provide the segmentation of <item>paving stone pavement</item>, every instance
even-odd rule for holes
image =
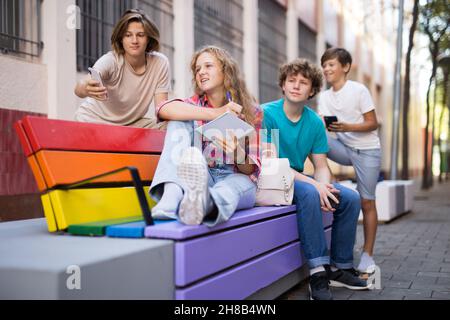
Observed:
[[[412,211],[386,224],[380,224],[378,227],[374,258],[381,271],[381,288],[368,291],[353,291],[343,288],[331,288],[334,300],[450,300],[450,182],[440,184],[436,182],[431,190],[427,191],[419,190],[420,181],[416,181],[417,186],[414,198],[414,206]],[[278,298],[284,300],[309,300],[308,280],[305,280]],[[358,261],[363,242],[363,226],[359,224],[357,230],[357,239],[355,247],[355,265]]]

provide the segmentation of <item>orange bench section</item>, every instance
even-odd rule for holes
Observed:
[[[101,212],[101,205],[95,203],[97,198],[110,199],[111,195],[120,194],[126,195],[129,199],[123,199],[124,203],[135,203],[135,195],[125,188],[133,183],[136,187],[136,179],[127,171],[123,171],[109,175],[102,176],[89,182],[89,186],[85,191],[76,192],[67,190],[66,186],[125,167],[136,168],[141,181],[148,186],[153,178],[164,143],[165,131],[100,124],[85,123],[28,116],[14,124],[15,128],[39,189],[42,193],[42,200],[50,231],[65,230],[68,226],[68,222],[89,222],[89,217],[78,213],[75,205],[80,198],[74,198],[82,194],[87,203],[80,205],[96,219],[100,217],[109,218],[122,218],[121,213],[116,211],[112,212],[114,208],[109,205],[104,207],[105,213]],[[122,193],[119,189],[118,182],[124,188]],[[145,202],[141,191],[140,203]],[[151,203],[146,194],[147,202]],[[137,214],[132,212],[126,215]],[[91,205],[93,212],[89,211]],[[78,189],[85,187],[81,185]]]
[[[61,184],[67,184],[110,171],[126,166],[133,166],[138,169],[142,180],[147,181],[151,181],[157,166],[159,155],[149,154],[102,153],[87,152],[69,151],[42,150],[36,153],[37,162],[41,165],[41,172],[44,177],[48,189]],[[128,172],[122,172],[117,174],[97,179],[96,182],[123,182],[130,181],[130,176]]]

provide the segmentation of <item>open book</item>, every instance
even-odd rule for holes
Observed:
[[[238,140],[253,133],[255,131],[254,127],[237,117],[233,112],[227,112],[213,120],[195,129],[204,136],[211,141],[214,141],[214,138],[219,138],[225,140],[233,134]]]

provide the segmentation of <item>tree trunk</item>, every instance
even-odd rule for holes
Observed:
[[[429,187],[432,187],[434,183],[433,168],[434,154],[434,150],[436,139],[435,140],[436,124],[436,115],[437,99],[438,83],[438,79],[435,73],[434,83],[433,102],[431,115],[432,113],[431,126],[431,145],[430,164],[429,177],[428,175],[429,181]],[[437,71],[437,60],[436,62],[436,73]]]
[[[416,29],[418,20],[419,12],[419,0],[414,0],[414,5],[412,15],[412,22],[409,33],[409,40],[407,53],[406,58],[406,65],[405,76],[403,104],[402,127],[403,144],[402,151],[402,172],[401,176],[403,180],[409,179],[409,134],[408,117],[409,113],[410,93],[410,80],[411,58],[412,51],[414,44],[414,36]]]
[[[431,89],[431,85],[433,81],[433,75],[432,75],[429,80],[429,84],[427,89],[426,102],[427,107],[426,108],[426,123],[424,136],[424,162],[423,166],[422,183],[422,189],[428,189],[428,155],[429,139],[428,135],[429,127],[430,103],[429,98]]]
[[[432,65],[433,65],[432,69],[432,73],[430,77],[427,92],[426,102],[427,106],[426,113],[425,141],[424,148],[424,165],[423,170],[422,189],[428,189],[430,186],[430,174],[429,151],[430,143],[429,138],[430,114],[430,110],[431,106],[430,99],[431,87],[435,77],[437,68],[437,53],[439,48],[437,43],[431,43],[430,46],[432,46]]]
[[[441,133],[444,123],[443,124],[444,116],[447,104],[447,89],[449,74],[448,70],[444,70],[443,86],[442,105],[442,106],[439,119],[438,142],[437,140],[439,150],[440,160],[440,168],[439,172],[438,181],[440,183],[442,183],[442,178],[444,173],[443,170],[444,166],[443,163],[446,159],[445,160],[445,156],[442,151],[442,146]]]
[[[445,181],[448,181],[450,176],[450,123],[450,100],[449,93],[450,87],[449,78],[450,74],[449,73],[450,71],[447,66],[446,72],[447,70],[446,80],[444,84],[445,96],[444,108],[448,109],[447,110],[448,120],[447,138],[446,145],[445,151],[446,149],[446,160],[447,162],[445,175]]]

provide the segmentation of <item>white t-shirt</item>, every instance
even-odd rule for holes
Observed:
[[[347,80],[345,84],[339,91],[335,91],[331,88],[321,93],[319,97],[319,114],[325,116],[337,116],[339,122],[358,124],[364,122],[363,114],[375,109],[370,93],[365,86],[357,82]],[[339,140],[347,146],[358,149],[373,149],[380,148],[380,140],[378,134],[378,129],[370,132],[340,132],[336,133]]]

